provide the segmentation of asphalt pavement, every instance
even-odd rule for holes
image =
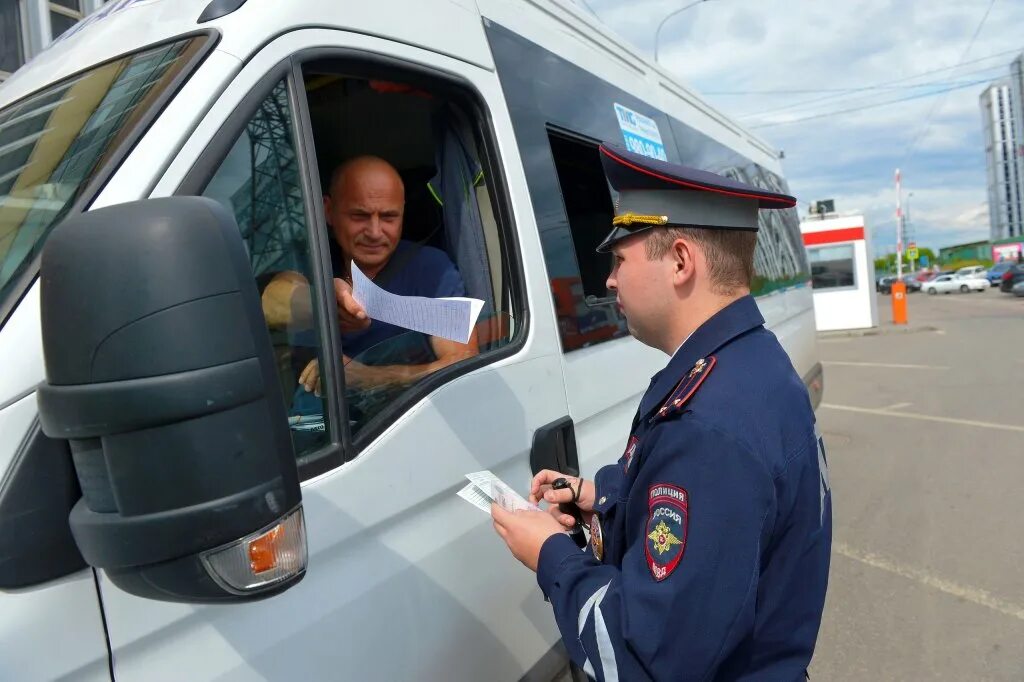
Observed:
[[[940,295],[912,294],[908,298],[910,324],[905,330],[892,327],[889,297],[879,296],[880,333],[860,336],[822,335],[818,344],[825,371],[825,394],[817,416],[826,442],[834,507],[834,538],[831,575],[824,619],[810,673],[812,680],[999,680],[1024,681],[1024,429],[1024,300],[994,289],[981,293]]]

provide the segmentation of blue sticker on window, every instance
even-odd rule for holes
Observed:
[[[667,161],[665,149],[657,124],[654,120],[619,104],[614,102],[614,108],[625,143],[627,150],[652,158]]]

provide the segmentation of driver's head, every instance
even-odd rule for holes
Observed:
[[[396,169],[383,159],[372,156],[359,156],[343,163],[333,170],[328,191],[324,198],[325,216],[337,242],[346,256],[351,258],[368,276],[373,277],[386,265],[401,238],[404,209],[404,185]]]

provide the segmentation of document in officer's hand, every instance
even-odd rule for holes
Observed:
[[[539,507],[529,502],[490,471],[482,471],[467,474],[466,478],[471,482],[457,493],[461,497],[483,511],[490,513],[490,506],[493,501],[503,508],[509,511],[529,510],[540,511]]]

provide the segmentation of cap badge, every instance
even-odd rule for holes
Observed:
[[[628,227],[634,224],[649,225],[664,225],[668,223],[668,216],[663,215],[659,216],[655,215],[640,215],[632,213],[624,213],[626,214],[614,217],[612,222],[613,226],[623,225]]]

